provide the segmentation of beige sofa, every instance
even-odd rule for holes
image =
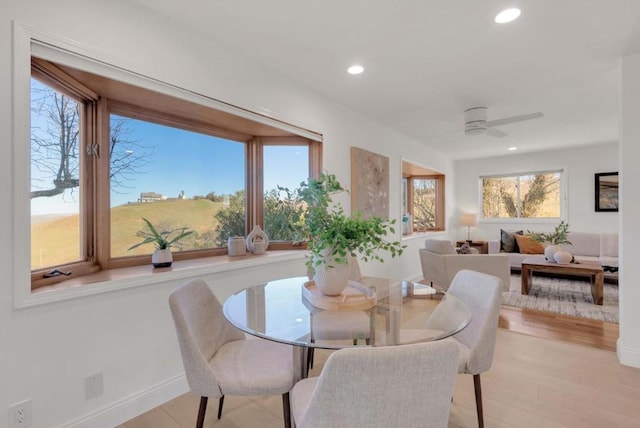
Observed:
[[[616,276],[618,264],[618,234],[578,232],[569,232],[568,238],[572,245],[561,245],[559,246],[573,255],[576,261],[586,261],[599,262],[605,267],[615,269],[605,269],[605,276]],[[511,268],[521,269],[522,260],[529,257],[539,258],[540,260],[544,260],[544,254],[522,254],[518,252],[512,253],[501,252],[501,240],[491,240],[489,243],[489,254],[506,254],[509,260],[509,264]]]
[[[453,278],[458,271],[465,269],[477,271],[498,277],[501,281],[502,285],[504,291],[509,291],[510,279],[509,259],[506,254],[497,254],[493,255],[481,254],[457,254],[456,250],[450,241],[430,239],[425,239],[425,248],[419,250],[423,275],[424,279],[444,289],[448,289]]]

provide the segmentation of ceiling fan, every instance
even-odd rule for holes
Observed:
[[[500,119],[489,121],[487,119],[487,107],[473,107],[464,111],[465,125],[465,135],[473,135],[486,134],[493,137],[501,138],[507,136],[508,134],[494,127],[512,123],[539,118],[545,115],[541,112],[533,113],[515,116],[507,117]]]

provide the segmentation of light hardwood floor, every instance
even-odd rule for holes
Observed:
[[[503,307],[501,311],[500,325],[492,368],[482,375],[483,397],[486,427],[549,428],[563,427],[598,428],[616,427],[625,428],[640,427],[640,370],[619,365],[614,351],[618,325]],[[210,400],[204,427],[236,428],[249,427],[279,428],[283,427],[281,396],[267,397],[226,397],[222,420],[216,420],[217,400]],[[194,427],[199,399],[190,392],[123,424],[119,428],[163,428]],[[467,375],[459,375],[456,382],[449,422],[449,428],[477,427],[472,377]],[[433,302],[416,299],[408,302],[405,323],[421,322],[420,308]],[[318,374],[330,351],[316,351],[316,363],[311,375]]]

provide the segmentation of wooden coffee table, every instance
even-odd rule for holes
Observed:
[[[585,262],[565,264],[564,265],[541,260],[537,258],[526,258],[522,261],[521,272],[521,294],[528,295],[533,272],[545,272],[565,275],[588,276],[591,281],[591,292],[595,305],[603,305],[603,292],[604,272],[602,267],[599,263],[593,262],[594,263]]]

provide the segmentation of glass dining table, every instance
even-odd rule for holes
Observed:
[[[444,339],[455,334],[465,328],[471,320],[471,314],[466,304],[451,294],[440,292],[434,293],[432,301],[425,304],[417,304],[413,298],[407,296],[407,284],[411,285],[411,290],[415,284],[376,277],[363,277],[358,282],[376,295],[375,301],[370,308],[362,310],[324,310],[316,306],[307,299],[302,289],[310,280],[306,277],[294,277],[276,280],[246,288],[233,294],[224,302],[223,309],[226,319],[237,328],[251,335],[285,344],[294,345],[295,363],[299,364],[300,378],[307,376],[307,354],[309,348],[339,349],[350,347],[375,346],[393,346]]]

